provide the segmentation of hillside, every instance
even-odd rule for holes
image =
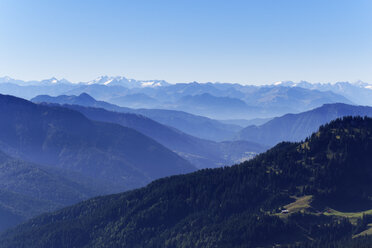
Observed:
[[[43,215],[1,235],[0,240],[0,247],[248,247],[359,247],[369,247],[371,239],[362,238],[350,239],[366,231],[372,222],[372,218],[362,213],[372,212],[372,168],[370,162],[372,158],[372,119],[347,117],[323,126],[307,140],[302,143],[282,143],[252,160],[231,167],[203,170],[189,174],[157,180],[144,188],[119,194],[95,198],[50,214]],[[282,209],[287,209],[287,213],[281,213]]]
[[[115,123],[138,131],[153,139],[181,156],[199,168],[211,168],[229,165],[248,159],[261,152],[266,151],[266,147],[252,142],[244,141],[217,142],[200,139],[184,133],[173,128],[163,125],[141,115],[128,113],[119,113],[97,108],[85,107],[77,105],[65,105],[63,107],[69,108],[80,112],[90,119],[98,121]]]
[[[319,126],[338,118],[345,116],[372,116],[372,107],[350,105],[339,103],[333,104],[326,104],[318,108],[306,112],[295,114],[288,114],[273,119],[260,126],[249,126],[241,130],[236,137],[236,139],[257,142],[271,146],[283,141],[301,141],[317,130]]]
[[[154,109],[133,109],[119,106],[102,101],[98,101],[86,93],[83,93],[77,96],[71,95],[63,95],[55,97],[45,95],[40,95],[30,100],[36,103],[46,102],[47,103],[52,103],[76,105],[99,108],[103,108],[107,110],[126,113],[140,114],[160,123],[177,129],[185,133],[199,138],[217,141],[222,141],[231,139],[238,131],[242,129],[242,128],[236,125],[226,124],[220,122],[216,120],[210,119],[202,116],[194,115],[185,112],[172,110]]]
[[[132,129],[115,124],[96,122],[90,120],[77,111],[57,106],[38,105],[22,99],[10,96],[0,95],[0,131],[0,149],[13,156],[28,161],[44,165],[52,166],[77,172],[96,181],[111,185],[111,192],[142,186],[157,178],[194,171],[195,167],[179,156],[150,138]]]
[[[2,214],[0,225],[0,231],[1,231],[25,220],[45,212],[49,212],[65,206],[73,204],[91,197],[111,192],[102,184],[94,183],[80,175],[78,180],[69,173],[65,173],[57,169],[38,165],[12,158],[0,151],[0,207]]]

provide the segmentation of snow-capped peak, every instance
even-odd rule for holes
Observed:
[[[16,81],[8,76],[3,76],[5,77],[0,77],[0,81],[3,82],[9,82]]]
[[[65,84],[69,84],[70,82],[65,79],[59,80],[57,78],[53,77],[52,78],[43,80],[39,82],[37,81],[33,81],[29,82],[30,86],[31,84],[35,85],[40,84],[46,85],[55,84],[59,84],[63,83]]]
[[[297,86],[297,83],[295,83],[291,81],[279,81],[272,84],[275,86],[281,86],[292,87]]]
[[[55,84],[59,82],[55,77],[54,77],[50,79],[50,83]]]
[[[136,88],[151,87],[155,87],[168,85],[168,83],[163,80],[142,80],[128,79],[124,77],[120,76],[112,77],[106,76],[103,76],[99,77],[94,80],[88,82],[85,84],[91,85],[96,84],[110,86],[122,86],[128,88]]]
[[[141,81],[141,87],[157,87],[166,86],[169,84],[166,81],[162,80],[156,80],[152,81]]]
[[[107,84],[107,82],[111,82],[112,80],[113,79],[107,76],[101,76],[97,78],[86,83],[89,85],[96,84]]]

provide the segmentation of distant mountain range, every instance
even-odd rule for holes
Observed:
[[[195,167],[179,156],[152,139],[132,129],[115,124],[92,121],[79,112],[66,108],[55,106],[38,105],[22,99],[10,96],[0,95],[0,150],[14,157],[40,164],[60,168],[77,172],[95,181],[110,185],[112,192],[139,187],[157,178],[194,171]]]
[[[372,99],[371,95],[372,89],[372,84],[368,84],[364,82],[357,82],[353,84],[346,82],[338,82],[334,84],[327,83],[321,84],[323,83],[317,83],[313,84],[305,81],[302,81],[297,83],[290,81],[283,81],[276,84],[289,87],[299,87],[307,89],[315,89],[321,91],[331,91],[337,94],[343,95],[351,101],[360,105],[368,105],[372,106]]]
[[[114,77],[105,76],[101,76],[91,81],[77,83],[77,85],[97,85],[116,86],[120,86],[128,88],[150,87],[166,86],[170,84],[163,80],[142,80],[128,79],[124,77],[120,76]],[[65,79],[58,80],[57,78],[53,77],[52,78],[39,81],[36,80],[26,81],[14,79],[6,76],[4,77],[0,77],[0,83],[10,83],[15,84],[21,86],[38,86],[42,85],[45,86],[49,85],[68,84],[72,84],[71,82]]]
[[[110,77],[104,76],[88,82],[73,84],[65,80],[58,80],[54,78],[37,82],[33,81],[29,82],[7,78],[0,78],[0,92],[30,99],[41,94],[45,94],[53,96],[64,95],[79,95],[83,93],[87,93],[97,99],[116,104],[123,107],[138,108],[165,109],[183,111],[216,119],[242,119],[265,118],[291,113],[298,113],[329,103],[364,104],[372,104],[372,85],[364,83],[311,84],[304,82],[297,83],[281,82],[271,85],[258,86],[221,83],[199,83],[195,82],[189,83],[169,84],[162,80],[135,80],[122,77]]]
[[[246,127],[252,125],[261,125],[271,120],[273,118],[256,118],[254,119],[247,120],[243,119],[237,119],[219,120],[219,121],[226,124],[232,124],[237,125],[241,127]]]
[[[291,112],[300,112],[320,106],[325,103],[334,103],[338,102],[347,103],[352,103],[346,98],[338,94],[328,91],[324,92],[296,87],[270,86],[245,86],[233,84],[214,84],[210,83],[202,84],[194,82],[187,84],[175,84],[162,87],[126,88],[119,86],[110,86],[93,84],[91,85],[83,85],[69,91],[62,93],[68,95],[78,95],[82,93],[87,93],[97,99],[115,103],[121,106],[127,107],[144,108],[152,108],[184,111],[194,114],[216,119],[250,119],[260,117],[270,117]]]
[[[98,101],[86,93],[83,93],[77,96],[73,95],[68,96],[64,95],[54,97],[46,95],[40,95],[32,99],[33,102],[45,102],[63,104],[78,105],[99,108],[103,108],[107,110],[125,113],[131,113],[143,115],[162,124],[169,126],[196,137],[217,141],[231,140],[238,131],[242,129],[241,126],[230,124],[225,124],[216,120],[215,120],[201,116],[193,115],[182,111],[155,109],[134,109],[122,107],[102,101]]]
[[[372,119],[348,117],[334,121],[322,127],[306,141],[301,143],[282,143],[251,160],[235,166],[201,171],[185,175],[175,176],[158,180],[141,189],[118,194],[94,198],[64,209],[37,217],[0,235],[0,248],[27,247],[149,247],[270,247],[321,247],[325,248],[372,247],[372,236],[362,236],[371,232],[372,217],[367,214],[372,212],[372,172],[371,168],[372,154]]]
[[[75,105],[65,104],[63,106],[80,112],[90,119],[98,121],[116,123],[126,127],[132,128],[152,138],[161,144],[175,152],[199,168],[208,168],[229,165],[251,158],[255,155],[266,150],[265,146],[246,141],[234,141],[216,142],[198,138],[182,132],[174,128],[161,124],[139,114],[129,113],[124,109],[109,105],[101,101],[96,101],[85,93],[79,96],[61,96],[57,97],[39,96],[32,100],[36,102],[49,102],[62,104],[65,103],[71,103]],[[109,111],[100,108],[84,107],[85,106],[99,106],[124,111],[124,113]]]
[[[239,140],[245,140],[253,142],[259,142],[266,145],[271,146],[283,141],[301,141],[317,130],[321,126],[332,120],[345,116],[368,116],[372,117],[372,107],[348,105],[340,103],[334,104],[326,104],[318,108],[306,112],[295,114],[287,114],[283,116],[275,118],[259,126],[249,126],[241,130],[236,137]]]
[[[128,79],[124,77],[120,76],[114,77],[105,76],[101,76],[96,79],[93,80],[82,84],[92,85],[96,84],[100,85],[113,86],[120,86],[128,88],[154,87],[167,86],[170,84],[163,80],[142,80]]]

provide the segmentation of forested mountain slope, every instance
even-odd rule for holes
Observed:
[[[196,168],[179,156],[150,138],[132,129],[115,124],[92,121],[77,111],[57,106],[38,105],[22,99],[10,96],[0,95],[0,149],[15,157],[44,165],[53,166],[77,172],[92,179],[112,186],[112,192],[142,186],[157,178],[194,171]]]
[[[47,167],[12,158],[0,151],[0,209],[1,214],[0,231],[1,231],[25,220],[45,212],[53,211],[64,206],[70,205],[89,198],[99,195],[106,194],[110,192],[103,184],[93,183],[89,180],[79,175],[78,179],[74,176],[72,172],[63,172],[60,170]]]
[[[129,113],[123,113],[108,111],[104,109],[65,104],[63,107],[69,108],[80,112],[90,119],[98,121],[116,123],[136,130],[155,140],[171,150],[176,152],[198,168],[211,168],[229,165],[246,160],[267,149],[265,146],[247,141],[235,141],[217,142],[206,140],[191,136],[176,129],[161,124],[141,115]]]
[[[62,95],[55,97],[44,95],[40,95],[30,100],[37,103],[47,102],[45,103],[53,103],[75,105],[79,105],[88,107],[103,108],[107,110],[126,113],[140,114],[160,123],[177,129],[183,132],[199,138],[218,141],[230,140],[242,128],[236,125],[222,123],[216,120],[188,113],[181,111],[161,109],[135,109],[122,107],[103,101],[98,101],[86,93],[83,93],[77,96],[73,95]]]
[[[368,230],[372,217],[362,214],[371,212],[372,180],[372,119],[355,117],[335,120],[324,126],[302,143],[281,143],[252,160],[230,167],[202,170],[189,174],[160,179],[143,188],[119,194],[95,198],[57,212],[40,216],[3,234],[0,238],[0,247],[274,247],[369,247],[371,240],[357,237]]]
[[[317,130],[319,126],[338,118],[345,116],[372,116],[372,107],[349,105],[341,103],[337,103],[333,104],[326,104],[318,108],[306,112],[295,114],[288,114],[273,119],[260,126],[249,126],[241,130],[236,137],[236,139],[257,142],[271,146],[283,141],[301,141]]]

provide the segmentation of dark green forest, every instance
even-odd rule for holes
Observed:
[[[2,234],[0,238],[0,247],[170,247],[327,247],[372,247],[372,238],[363,234],[372,234],[372,131],[372,119],[359,117],[345,117],[320,127],[318,131],[302,142],[298,143],[282,143],[249,161],[234,166],[214,169],[206,169],[185,175],[173,176],[157,180],[143,188],[118,194],[94,198],[50,214],[44,214]]]

